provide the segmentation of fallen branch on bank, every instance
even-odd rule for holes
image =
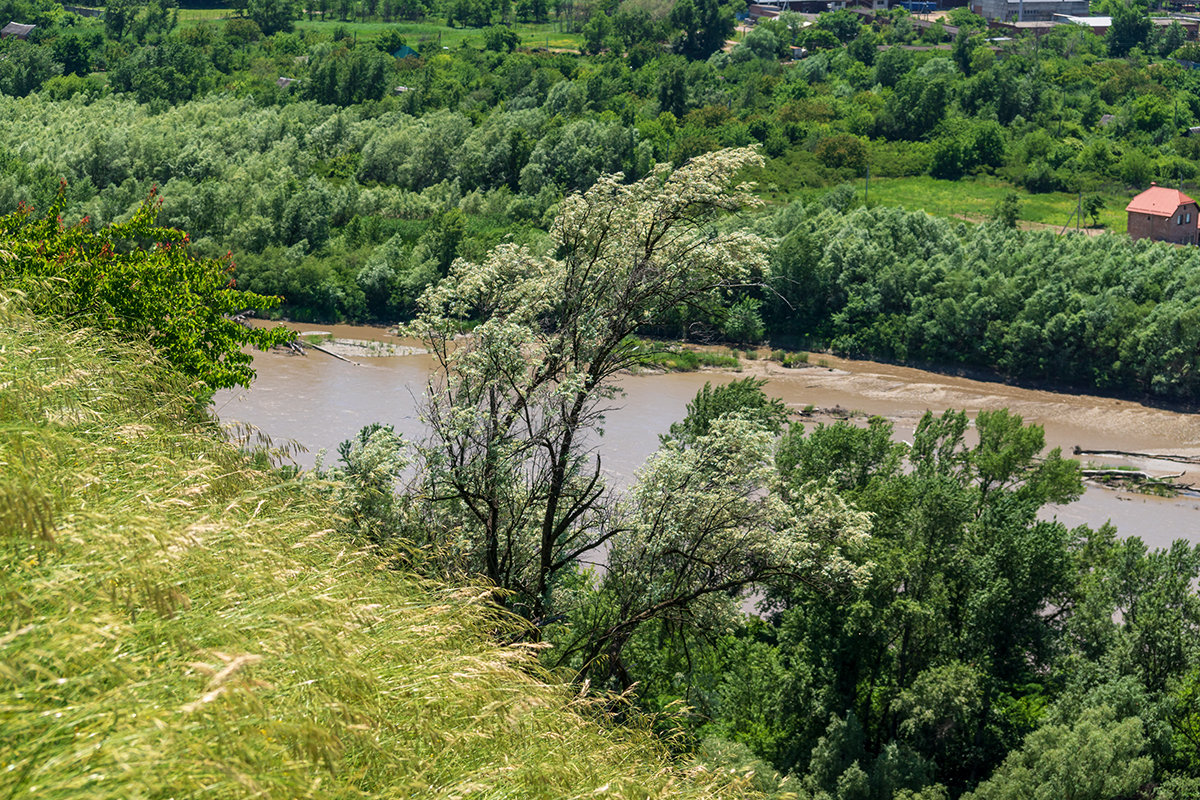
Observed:
[[[1081,474],[1085,477],[1093,478],[1104,477],[1117,478],[1133,480],[1153,480],[1154,478],[1146,472],[1137,470],[1128,470],[1116,468],[1107,468],[1105,469],[1085,469],[1081,470]]]
[[[1157,476],[1153,476],[1142,470],[1111,468],[1098,468],[1094,469],[1081,469],[1081,475],[1085,478],[1090,478],[1101,484],[1110,485],[1118,482],[1130,484],[1132,488],[1147,493],[1173,496],[1179,493],[1197,494],[1197,490],[1192,484],[1178,483],[1174,480],[1180,478],[1186,473]]]
[[[1118,456],[1171,461],[1181,463],[1200,464],[1200,456],[1191,456],[1175,454],[1160,454],[1113,450],[1095,450],[1085,449],[1075,446],[1073,450],[1074,455]]]
[[[355,366],[360,366],[360,364],[335,352],[313,343],[306,343],[306,346],[317,350],[338,359]]]

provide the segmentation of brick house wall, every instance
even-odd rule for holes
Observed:
[[[1179,205],[1175,213],[1168,217],[1130,211],[1127,220],[1128,233],[1133,240],[1146,238],[1180,244],[1195,245],[1199,242],[1197,236],[1200,223],[1200,206],[1196,203]]]

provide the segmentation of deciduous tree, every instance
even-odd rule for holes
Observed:
[[[592,450],[607,403],[620,394],[613,378],[646,356],[630,334],[682,305],[707,303],[714,290],[744,283],[764,266],[763,243],[751,233],[721,233],[711,225],[719,217],[756,202],[733,178],[741,168],[761,161],[751,149],[713,152],[676,169],[660,164],[648,178],[626,186],[619,175],[604,176],[586,193],[566,198],[551,231],[552,249],[545,256],[511,244],[495,248],[482,263],[455,262],[448,277],[425,293],[412,332],[425,341],[436,361],[424,414],[432,432],[422,449],[432,498],[446,503],[461,519],[463,557],[540,621],[546,613],[558,575],[614,535],[599,458]],[[480,320],[467,338],[458,338],[467,319]]]

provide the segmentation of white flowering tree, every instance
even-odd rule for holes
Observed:
[[[787,498],[774,462],[776,438],[767,421],[751,412],[732,411],[707,423],[701,435],[668,440],[640,471],[634,490],[617,513],[621,522],[610,542],[606,563],[597,566],[596,587],[576,608],[558,656],[559,664],[575,664],[585,676],[600,679],[615,675],[623,686],[631,683],[622,666],[621,651],[640,626],[654,619],[679,630],[717,630],[728,625],[748,587],[780,582],[834,583],[865,578],[865,569],[845,556],[866,544],[870,525],[868,515],[848,507],[833,491],[811,484]]]
[[[444,515],[437,527],[458,532],[457,549],[465,566],[482,572],[536,622],[545,618],[556,576],[616,533],[595,446],[603,413],[619,391],[613,378],[645,357],[629,335],[683,305],[705,302],[722,290],[756,281],[765,265],[763,242],[751,234],[719,232],[714,222],[758,202],[734,180],[738,171],[761,160],[750,148],[706,154],[677,169],[661,164],[645,179],[626,186],[620,175],[604,176],[587,192],[565,198],[551,232],[552,246],[545,256],[511,244],[497,247],[480,263],[456,261],[446,279],[426,290],[411,332],[423,339],[436,359],[424,412],[432,433],[422,448],[431,508]]]

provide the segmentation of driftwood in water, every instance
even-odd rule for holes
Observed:
[[[338,359],[355,366],[361,366],[358,363],[341,355],[316,344],[308,343],[307,346],[327,354]]]
[[[1152,476],[1143,471],[1112,468],[1110,469],[1085,469],[1081,470],[1081,474],[1085,477],[1096,478],[1115,478],[1146,481],[1152,480]]]
[[[1139,458],[1171,461],[1179,463],[1185,463],[1200,464],[1200,456],[1190,456],[1174,454],[1161,454],[1134,452],[1117,450],[1093,450],[1085,449],[1075,446],[1073,451],[1075,455],[1118,456]]]
[[[850,409],[846,409],[836,404],[834,407],[827,407],[807,406],[795,412],[800,416],[807,417],[822,415],[841,420],[845,420],[858,415],[861,413]]]
[[[1155,477],[1144,471],[1137,470],[1110,468],[1100,469],[1082,469],[1081,473],[1083,477],[1096,479],[1101,482],[1116,481],[1125,481],[1147,489],[1165,490],[1195,494],[1195,488],[1192,484],[1177,483],[1172,480],[1182,477],[1184,473],[1180,473]]]
[[[314,349],[355,366],[360,366],[360,364],[339,354],[314,343],[297,339],[285,344],[293,352],[306,356],[308,347]]]

